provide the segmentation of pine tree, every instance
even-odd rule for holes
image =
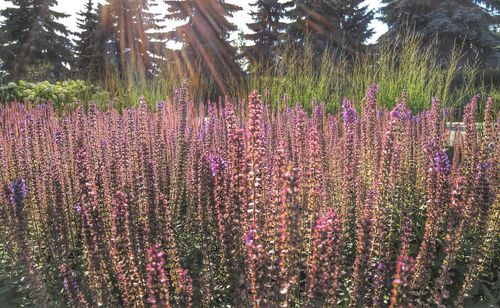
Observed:
[[[134,34],[133,27],[132,5],[130,0],[108,0],[104,8],[104,14],[103,19],[107,34],[110,39],[109,46],[109,56],[112,63],[116,64],[116,69],[122,77],[128,76],[129,71],[137,68],[137,51],[133,43],[133,38]]]
[[[113,10],[110,2],[106,4],[98,4],[97,10],[97,14],[99,17],[97,36],[98,45],[100,49],[104,51],[103,54],[105,60],[106,70],[113,69],[120,74],[122,70],[120,58],[120,50],[118,40],[118,34],[116,30],[116,24],[117,14]]]
[[[289,36],[292,41],[302,46],[307,40],[317,54],[323,52],[327,47],[331,49],[341,49],[350,53],[356,52],[364,42],[368,38],[373,34],[373,30],[369,29],[369,24],[373,18],[374,13],[368,10],[366,6],[361,6],[363,0],[296,0],[294,9],[289,11],[288,16],[292,21],[289,26],[288,31]]]
[[[480,5],[486,12],[492,16],[492,24],[489,28],[498,36],[500,36],[500,0],[474,0],[474,2]]]
[[[362,6],[363,0],[337,0],[338,6],[338,13],[340,17],[342,36],[342,49],[352,53],[360,50],[365,41],[373,35],[373,29],[369,28],[370,23],[374,17],[374,12],[368,9],[367,5]]]
[[[139,4],[137,8],[138,24],[138,34],[141,35],[140,40],[146,42],[149,58],[146,67],[148,74],[154,76],[159,72],[164,61],[166,41],[166,34],[164,30],[165,27],[161,25],[161,15],[163,14],[153,12],[152,9],[158,6],[155,0],[139,0]]]
[[[87,79],[96,79],[99,70],[102,66],[103,55],[98,40],[98,31],[99,17],[96,12],[92,0],[89,0],[85,5],[84,10],[78,13],[78,27],[81,31],[75,35],[77,36],[75,51],[76,51],[75,69],[78,75]]]
[[[457,0],[443,1],[423,0],[418,2],[410,0],[382,0],[387,5],[380,10],[383,14],[382,20],[388,24],[389,30],[383,37],[388,38],[394,38],[400,33],[409,29],[413,29],[428,43],[432,42],[436,37],[440,55],[444,60],[449,55],[456,44],[463,47],[465,54],[465,59],[480,58],[485,65],[500,66],[500,53],[497,49],[500,45],[500,37],[494,33],[494,28],[498,26],[498,14],[499,2],[495,0]]]
[[[288,16],[292,21],[289,25],[287,31],[290,39],[299,46],[303,46],[307,41],[316,53],[321,53],[328,46],[341,45],[341,37],[340,20],[335,10],[334,2],[330,0],[296,0],[294,8],[288,12]]]
[[[500,15],[500,0],[474,0],[474,3],[481,5],[487,12],[496,17],[498,23]]]
[[[155,4],[153,0],[107,0],[104,11],[104,24],[111,41],[110,47],[108,52],[112,60],[116,65],[118,70],[122,76],[128,76],[131,72],[148,75],[157,73],[158,67],[158,61],[162,59],[162,54],[156,54],[163,51],[162,42],[158,37],[164,37],[165,35],[157,31],[162,28],[158,23],[158,16],[150,11],[150,6]]]
[[[181,54],[190,77],[195,83],[200,79],[212,80],[218,89],[218,95],[228,94],[226,83],[242,75],[242,70],[236,62],[236,49],[228,41],[230,32],[237,30],[236,26],[227,20],[235,12],[241,10],[239,6],[228,3],[222,0],[183,0],[179,1],[164,1],[168,6],[167,19],[186,22],[168,34],[170,39],[183,44]]]
[[[68,37],[70,33],[63,24],[56,21],[69,15],[54,11],[52,7],[58,4],[56,0],[8,0],[14,6],[3,9],[0,13],[5,19],[0,27],[0,32],[4,34],[4,38],[0,44],[0,58],[3,63],[2,69],[8,72],[10,80],[27,79],[33,80],[46,79],[53,80],[63,78],[69,71],[67,66],[72,60],[72,44]]]
[[[133,26],[129,29],[130,36],[129,41],[131,54],[141,61],[139,64],[144,69],[147,76],[155,76],[159,71],[163,57],[165,42],[165,33],[160,31],[165,27],[160,25],[160,14],[152,12],[150,8],[157,6],[156,0],[129,0],[128,5],[132,19],[129,23]]]
[[[283,41],[283,33],[287,26],[283,21],[286,13],[286,9],[292,6],[292,2],[281,3],[277,0],[257,0],[255,3],[251,4],[256,10],[250,13],[254,22],[247,25],[253,33],[246,34],[242,37],[247,40],[253,41],[253,45],[244,47],[243,54],[249,59],[252,64],[258,63],[265,67],[272,63],[274,49]]]

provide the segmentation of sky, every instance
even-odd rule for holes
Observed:
[[[87,0],[59,0],[55,10],[70,15],[70,17],[58,20],[62,23],[65,24],[70,31],[74,32],[78,31],[77,24],[77,12],[82,11]],[[251,16],[248,14],[252,8],[249,4],[255,2],[255,0],[234,0],[228,2],[240,5],[244,9],[234,14],[232,20],[238,27],[241,31],[245,32],[249,31],[246,24],[251,22]],[[381,36],[380,35],[387,31],[387,26],[379,20],[373,20],[370,26],[375,30],[375,34],[366,42],[373,43]],[[380,0],[366,0],[365,2],[370,8],[375,9],[379,8],[381,5]],[[154,11],[163,14],[166,10],[166,6],[162,0],[157,0],[158,6]],[[4,8],[11,3],[4,0],[0,0],[0,9]],[[168,21],[164,24],[168,28],[172,28],[176,26],[176,24]],[[105,3],[105,0],[96,0],[97,3]],[[237,37],[237,33],[233,33],[233,39]]]

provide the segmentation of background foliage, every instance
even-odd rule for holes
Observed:
[[[89,84],[81,80],[72,80],[57,82],[52,84],[47,81],[36,83],[27,82],[22,80],[17,83],[11,82],[0,86],[0,101],[5,102],[30,102],[36,104],[44,103],[51,101],[56,106],[69,105],[76,102],[78,99],[86,102],[91,101],[98,101],[104,104],[110,102],[110,94],[99,87]]]

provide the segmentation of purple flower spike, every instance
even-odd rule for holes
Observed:
[[[74,206],[75,211],[79,214],[81,213],[82,209],[81,205],[78,203],[75,205]]]
[[[63,284],[64,289],[65,291],[69,291],[69,283],[67,277],[64,277]]]
[[[488,162],[479,162],[478,164],[477,162],[476,173],[476,179],[480,179],[486,172],[490,165]]]
[[[254,238],[254,230],[252,229],[250,229],[246,234],[245,238],[245,242],[247,246],[251,246],[253,244]]]
[[[352,107],[352,105],[348,99],[346,98],[344,98],[343,103],[343,110],[342,115],[344,123],[347,124],[356,123],[357,121],[357,114],[356,110]]]
[[[208,161],[209,159],[210,168],[212,176],[214,177],[219,174],[227,166],[227,162],[221,158],[215,155],[210,155]]]
[[[434,167],[437,171],[441,171],[447,174],[450,172],[451,167],[450,162],[448,156],[445,151],[439,151],[435,153],[434,162]]]
[[[21,205],[23,200],[27,197],[28,191],[26,183],[24,178],[23,177],[16,179],[10,184],[11,192],[10,200],[13,205],[19,206]]]
[[[402,114],[401,109],[401,105],[399,104],[397,104],[395,108],[392,110],[390,114],[391,118],[401,119]]]
[[[432,97],[432,109],[434,109],[439,110],[440,108],[440,102],[438,98],[436,97]]]
[[[324,109],[323,105],[316,105],[314,109],[314,114],[315,118],[319,118],[323,117],[324,113]]]
[[[370,101],[376,103],[376,98],[377,94],[379,91],[379,85],[375,83],[371,85],[370,86],[366,96]]]
[[[403,104],[399,103],[395,106],[395,108],[390,112],[390,116],[392,119],[396,119],[403,120],[408,119],[411,117],[411,113],[405,108]]]

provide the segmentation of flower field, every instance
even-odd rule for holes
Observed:
[[[29,299],[39,307],[373,307],[458,307],[484,300],[484,294],[474,290],[480,285],[498,281],[500,202],[497,197],[500,181],[499,119],[492,98],[482,101],[476,95],[463,111],[464,130],[450,139],[446,114],[435,97],[430,110],[411,115],[405,94],[391,111],[378,106],[376,85],[370,86],[358,112],[348,99],[344,99],[341,114],[329,115],[322,104],[313,103],[311,114],[282,100],[283,109],[271,109],[267,97],[262,98],[255,93],[237,103],[197,105],[190,98],[186,84],[178,88],[172,101],[161,103],[152,111],[142,99],[138,108],[101,111],[93,104],[57,115],[50,105],[13,104],[0,106],[0,250],[9,268],[29,286]],[[485,110],[481,126],[476,125],[478,109]]]

